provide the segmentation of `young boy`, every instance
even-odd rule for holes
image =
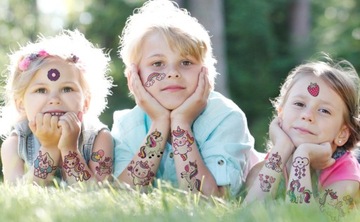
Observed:
[[[147,2],[131,16],[129,17],[121,36],[120,55],[126,66],[125,74],[128,79],[128,86],[135,99],[137,106],[130,110],[118,111],[114,113],[114,124],[112,130],[112,134],[116,142],[114,168],[114,174],[122,182],[135,186],[139,185],[143,188],[151,184],[154,178],[160,178],[172,182],[175,186],[195,192],[199,191],[206,195],[224,196],[227,187],[232,196],[238,194],[248,169],[258,160],[254,148],[254,140],[249,131],[245,114],[235,103],[214,91],[214,79],[217,74],[209,35],[202,25],[186,11],[178,8],[173,2],[165,0],[156,0]]]

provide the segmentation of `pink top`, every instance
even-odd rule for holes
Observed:
[[[357,160],[352,154],[352,153],[348,151],[342,156],[338,159],[336,161],[333,165],[321,171],[319,179],[320,184],[322,187],[326,187],[338,181],[347,180],[352,180],[360,182],[360,165]]]

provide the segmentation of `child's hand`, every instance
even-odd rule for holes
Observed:
[[[292,141],[290,137],[285,133],[281,127],[281,118],[279,117],[275,117],[270,124],[269,129],[269,133],[270,139],[273,145],[273,150],[276,151],[281,152],[284,159],[285,160],[287,160],[295,150],[295,146]]]
[[[133,94],[135,98],[136,104],[138,105],[148,114],[152,121],[160,120],[165,119],[163,118],[169,119],[170,113],[170,111],[165,108],[153,97],[148,93],[142,84],[141,80],[140,80],[137,67],[134,65],[132,65],[131,70],[128,74],[128,86],[130,90]]]
[[[302,155],[304,152],[308,154],[310,161],[311,167],[314,169],[320,169],[318,170],[324,169],[330,166],[334,163],[335,163],[335,159],[332,158],[332,152],[333,154],[332,148],[329,142],[325,142],[327,143],[317,144],[305,143],[300,145],[295,152],[294,155]]]
[[[67,113],[59,118],[58,126],[61,128],[61,136],[59,140],[58,147],[61,150],[65,149],[75,151],[73,150],[77,150],[79,136],[81,131],[81,128],[82,114],[80,111],[77,116],[74,112],[67,112]]]
[[[29,121],[29,127],[33,133],[39,141],[42,146],[48,148],[56,148],[58,147],[58,143],[61,135],[61,129],[59,129],[58,124],[59,117],[57,116],[53,116],[49,113],[39,113],[35,116],[35,120],[33,120]]]
[[[191,125],[195,119],[199,116],[201,112],[205,109],[210,91],[210,83],[208,75],[208,71],[206,67],[202,67],[201,71],[199,75],[197,88],[193,94],[187,99],[177,108],[171,112],[171,117],[172,123],[176,118],[176,122],[186,123]]]

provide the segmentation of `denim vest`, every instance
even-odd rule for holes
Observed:
[[[27,168],[33,166],[34,162],[38,155],[41,144],[31,131],[28,125],[28,121],[22,121],[15,126],[11,134],[15,134],[18,135],[18,154],[21,159],[23,159]],[[79,151],[84,158],[87,163],[88,163],[91,157],[94,142],[97,135],[100,131],[104,129],[109,129],[105,125],[100,122],[96,124],[82,124],[82,131],[80,135],[78,143],[78,147]]]

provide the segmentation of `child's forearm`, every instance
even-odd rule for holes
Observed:
[[[206,166],[201,156],[191,129],[191,125],[186,124],[179,122],[173,121],[171,124],[171,134],[175,165],[180,188],[187,190],[198,192],[199,191],[206,195],[220,196],[221,193],[218,187],[214,178],[209,170]]]
[[[309,155],[305,152],[300,149],[295,151],[292,162],[292,164],[289,176],[289,180],[287,185],[286,200],[289,202],[299,204],[309,204],[313,196],[312,186],[311,182],[310,161]]]
[[[46,185],[53,180],[53,178],[57,168],[62,166],[59,166],[60,158],[60,153],[58,149],[56,148],[49,148],[42,146],[41,146],[38,154],[33,164],[33,167],[29,169],[29,171],[25,176],[28,180],[33,181],[41,185]]]
[[[259,171],[253,171],[252,169],[248,177],[252,176],[255,178],[249,184],[248,192],[244,202],[251,202],[255,200],[263,200],[269,197],[274,198],[277,192],[280,181],[283,174],[283,171],[286,166],[286,163],[289,157],[285,154],[281,150],[274,147],[269,153],[262,167]]]
[[[93,173],[88,166],[85,160],[77,148],[75,149],[62,149],[61,151],[62,165],[62,172],[65,179],[68,184],[72,184],[78,182],[86,182],[95,181],[96,179]]]
[[[141,189],[146,189],[147,186],[151,184],[155,177],[161,160],[168,137],[169,133],[169,122],[165,120],[153,122],[151,127],[142,144],[139,148],[136,154],[118,178],[120,182],[124,182],[132,186],[140,186]]]

